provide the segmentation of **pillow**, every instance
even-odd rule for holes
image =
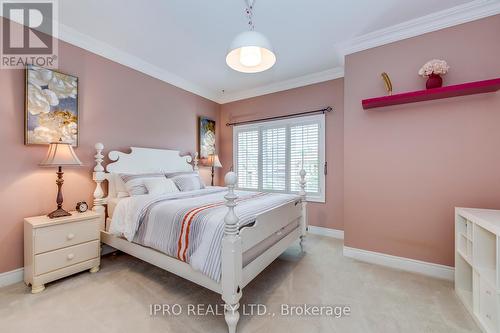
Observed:
[[[165,178],[165,175],[161,173],[150,173],[148,174],[120,174],[120,176],[123,181],[125,185],[126,189],[130,196],[147,194],[148,192],[146,187],[143,181],[151,179],[155,180]]]
[[[164,175],[168,178],[173,178],[177,176],[186,175],[198,175],[198,172],[194,171],[187,171],[183,172],[167,173]]]
[[[180,191],[191,191],[195,190],[204,189],[205,187],[198,174],[196,173],[179,173],[177,174],[168,178],[173,180],[173,181]]]
[[[112,173],[111,177],[114,188],[115,193],[117,197],[125,197],[129,196],[127,189],[123,180],[120,175],[121,174],[116,173]]]
[[[144,184],[149,194],[158,195],[160,195],[170,193],[179,192],[179,190],[175,184],[172,179],[168,179],[164,177],[162,178],[146,179],[144,180]]]

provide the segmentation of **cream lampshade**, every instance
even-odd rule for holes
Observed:
[[[208,157],[208,164],[211,168],[211,186],[215,185],[214,184],[214,169],[217,168],[221,168],[222,166],[222,165],[217,154],[210,154]]]
[[[71,214],[62,208],[63,201],[62,186],[64,182],[63,177],[62,166],[81,166],[82,164],[76,155],[70,143],[60,141],[49,144],[49,149],[45,158],[40,164],[40,166],[47,167],[58,167],[56,183],[58,187],[57,201],[57,209],[49,214],[48,217],[53,218],[66,216],[70,216]]]
[[[212,154],[208,156],[208,163],[211,167],[220,168],[223,166],[221,164],[219,158],[217,154]]]

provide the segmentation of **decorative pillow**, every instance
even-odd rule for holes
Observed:
[[[112,180],[115,192],[118,198],[119,197],[125,197],[129,196],[127,189],[123,180],[120,175],[121,174],[115,173],[113,173],[111,177],[112,177]]]
[[[180,191],[190,191],[197,190],[205,188],[205,186],[199,176],[196,172],[192,173],[186,173],[170,174],[166,176],[173,180],[173,181]]]
[[[146,187],[144,183],[145,180],[151,180],[149,179],[155,180],[165,178],[165,175],[161,173],[150,173],[148,174],[120,174],[121,178],[125,184],[126,189],[130,196],[147,194],[148,192]]]
[[[179,190],[175,184],[172,179],[168,179],[164,177],[162,178],[146,179],[144,180],[144,184],[149,194],[158,195],[160,195],[170,193],[179,192]]]

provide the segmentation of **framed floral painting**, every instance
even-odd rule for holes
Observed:
[[[52,70],[30,65],[26,68],[25,116],[25,145],[47,144],[61,140],[70,143],[74,146],[78,146],[78,136],[79,132],[78,119],[78,78]]]
[[[216,135],[215,133],[216,125],[216,121],[204,117],[200,117],[199,122],[199,150],[201,159],[207,159],[209,155],[215,154]]]

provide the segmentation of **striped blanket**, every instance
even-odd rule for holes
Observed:
[[[123,236],[129,240],[157,250],[184,262],[188,263],[196,270],[200,271],[215,281],[219,281],[221,273],[221,246],[224,228],[224,218],[227,212],[224,196],[228,190],[220,187],[211,187],[205,189],[158,196],[146,195],[131,197],[121,200],[115,209],[109,231],[114,234]],[[254,221],[257,215],[268,210],[299,199],[297,195],[240,191],[235,191],[238,196],[235,212],[239,219],[240,227],[248,224]]]

